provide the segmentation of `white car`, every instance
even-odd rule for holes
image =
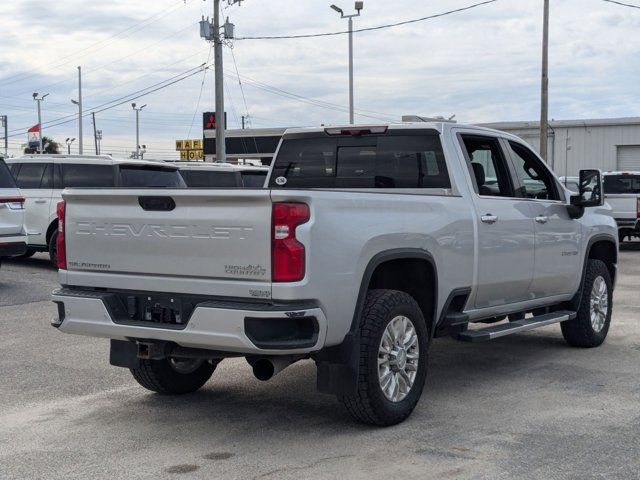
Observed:
[[[640,172],[634,171],[615,171],[613,172],[605,172],[603,176],[605,200],[609,203],[613,211],[613,215],[617,223],[619,232],[619,242],[624,241],[626,237],[640,237]]]
[[[224,163],[186,162],[174,162],[179,168],[181,174],[189,188],[263,188],[270,167],[264,166],[238,165],[234,164]]]
[[[26,248],[26,235],[24,227],[24,218],[25,214],[24,205],[25,200],[22,196],[4,161],[0,159],[0,258],[25,254]]]
[[[176,167],[160,162],[152,162],[144,160],[133,160],[115,159],[109,156],[45,155],[27,155],[22,157],[7,159],[7,164],[25,200],[25,225],[28,238],[28,247],[24,255],[28,257],[39,251],[49,252],[51,260],[56,265],[56,241],[58,229],[56,206],[62,199],[62,190],[66,188],[108,188],[129,187],[133,188],[160,187],[184,188],[185,184]]]

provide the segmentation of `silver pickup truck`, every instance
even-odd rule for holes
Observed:
[[[129,368],[137,381],[146,389],[167,394],[191,393],[205,384],[223,358],[245,357],[258,379],[267,380],[298,359],[314,359],[319,391],[336,395],[357,420],[377,425],[393,425],[408,417],[423,393],[429,345],[437,337],[450,336],[461,341],[479,343],[558,322],[569,345],[592,348],[603,343],[610,325],[618,249],[616,224],[602,198],[601,172],[587,169],[580,173],[580,194],[572,196],[534,152],[519,138],[499,131],[447,123],[298,129],[285,132],[263,189],[243,190],[128,189],[65,190],[58,208],[60,231],[58,248],[61,288],[52,294],[59,313],[52,323],[60,332],[111,338],[110,364]]]

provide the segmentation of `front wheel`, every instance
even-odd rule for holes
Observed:
[[[561,327],[564,338],[569,345],[586,348],[596,347],[602,344],[607,336],[610,325],[612,310],[612,284],[609,270],[603,261],[589,258],[583,284],[581,303],[575,319],[561,323]]]
[[[360,321],[360,350],[359,377],[356,394],[341,398],[350,414],[356,419],[364,423],[381,426],[388,426],[402,422],[411,414],[422,394],[426,376],[429,335],[421,309],[413,298],[405,292],[390,290],[370,290],[367,295]]]
[[[143,387],[154,392],[164,394],[182,394],[191,393],[202,387],[211,377],[217,365],[208,361],[200,359],[181,359],[168,358],[161,360],[139,360],[139,366],[130,370],[135,380]]]

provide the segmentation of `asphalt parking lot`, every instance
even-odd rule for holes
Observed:
[[[108,341],[61,334],[48,325],[56,310],[48,295],[56,285],[56,274],[41,254],[27,260],[6,261],[0,270],[0,374],[0,479],[75,478],[274,478],[476,478],[509,479],[515,478],[576,479],[640,478],[640,243],[622,246],[612,327],[607,342],[599,349],[583,350],[566,347],[557,325],[486,344],[463,344],[447,339],[434,342],[426,390],[420,404],[407,422],[384,430],[355,424],[334,398],[315,393],[315,368],[311,362],[299,362],[265,384],[255,380],[245,360],[225,360],[204,389],[192,395],[171,398],[152,394],[139,387],[127,370],[108,366]]]

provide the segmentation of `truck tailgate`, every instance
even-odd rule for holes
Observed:
[[[62,193],[66,203],[66,233],[67,269],[69,274],[94,272],[108,278],[126,274],[177,279],[241,281],[261,284],[262,291],[270,290],[271,274],[271,202],[268,190],[177,190],[155,189],[146,191],[136,190],[87,190],[71,189]],[[142,283],[137,289],[145,290]]]

